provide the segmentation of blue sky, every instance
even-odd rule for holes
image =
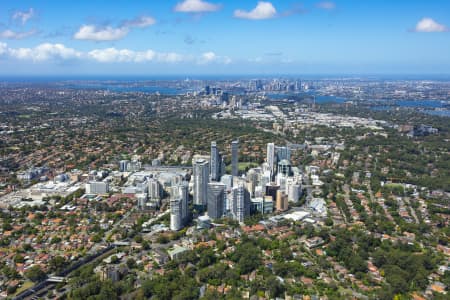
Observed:
[[[106,74],[129,75],[185,74],[450,74],[450,0],[400,0],[396,1],[366,0],[306,1],[274,0],[270,1],[198,0],[132,0],[100,1],[1,0],[0,5],[0,75]]]

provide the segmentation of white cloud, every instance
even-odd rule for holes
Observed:
[[[101,49],[95,49],[86,52],[80,51],[67,47],[62,44],[53,44],[47,43],[41,44],[33,48],[11,48],[5,43],[0,42],[0,56],[18,60],[30,60],[36,62],[70,60],[74,59],[100,63],[147,63],[151,62],[162,63],[178,63],[182,62],[191,63],[206,64],[210,63],[225,64],[231,63],[231,59],[226,56],[221,56],[217,55],[213,52],[206,52],[196,56],[192,55],[185,55],[174,52],[157,52],[151,49],[141,51],[137,51],[129,49],[117,49],[113,47]]]
[[[27,11],[18,11],[13,14],[12,17],[13,20],[20,20],[23,25],[35,15],[35,12],[33,8],[31,8]]]
[[[110,41],[119,40],[125,37],[129,33],[131,28],[143,28],[148,27],[156,23],[156,21],[154,18],[147,16],[143,16],[130,20],[124,20],[121,26],[115,28],[110,26],[102,27],[98,27],[94,25],[84,25],[80,27],[78,31],[74,34],[74,38],[80,40],[105,41]]]
[[[323,2],[319,2],[316,6],[321,9],[330,10],[334,10],[336,8],[336,4],[334,2],[328,1],[321,1]]]
[[[106,49],[96,49],[89,52],[88,55],[91,58],[99,62],[105,63],[116,62],[140,62],[151,61],[155,59],[156,54],[153,50],[149,50],[142,52],[136,52],[132,50],[126,49],[122,49],[108,48]]]
[[[63,60],[79,58],[82,56],[82,53],[71,48],[67,48],[67,47],[61,44],[55,44],[45,43],[41,44],[34,48],[16,48],[18,49],[8,48],[7,53],[12,57],[17,59],[26,60],[32,60],[37,62],[46,61],[52,59],[63,59]]]
[[[239,18],[254,20],[270,19],[276,16],[277,12],[275,8],[272,4],[271,2],[259,1],[257,5],[253,10],[249,11],[240,10],[240,9],[234,11],[234,17]]]
[[[129,33],[128,27],[124,27],[114,28],[109,26],[102,28],[98,28],[93,25],[82,25],[79,30],[75,33],[74,38],[80,40],[106,41],[110,41],[122,39],[124,37]]]
[[[218,58],[214,52],[205,52],[207,53],[203,53],[201,57],[203,62],[206,63],[213,61]]]
[[[226,64],[230,64],[232,61],[229,57],[225,56],[219,56],[214,53],[215,52],[210,51],[202,54],[201,55],[197,62],[200,64],[217,63]]]
[[[5,54],[8,50],[8,47],[6,43],[4,43],[0,42],[0,55],[1,55]]]
[[[219,10],[222,6],[215,4],[211,3],[201,0],[184,0],[183,2],[179,2],[175,7],[174,10],[177,12],[193,13],[212,12]]]
[[[157,21],[153,18],[148,16],[143,16],[130,20],[123,21],[124,27],[137,27],[144,28],[155,24],[156,22]]]
[[[415,30],[417,32],[443,32],[450,31],[448,27],[437,22],[431,18],[422,18],[417,24]]]
[[[156,57],[158,58],[156,60],[160,62],[175,63],[184,61],[189,59],[188,57],[184,57],[183,55],[173,52],[168,52],[170,53],[158,53]]]
[[[23,32],[19,32],[13,31],[9,29],[3,30],[5,31],[0,32],[0,38],[9,39],[17,39],[15,40],[23,39],[34,35],[38,32],[35,30],[31,30]]]
[[[152,50],[140,51],[135,51],[127,49],[105,48],[107,49],[96,49],[86,53],[89,58],[101,63],[115,63],[132,62],[136,63],[145,62],[149,62],[153,61],[162,62],[174,63],[178,62],[183,61],[183,56],[179,54],[171,52],[167,53],[158,53]]]

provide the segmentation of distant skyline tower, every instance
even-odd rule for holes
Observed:
[[[274,173],[275,155],[275,144],[273,143],[268,143],[267,146],[267,153],[266,162],[268,163],[272,176]]]
[[[194,163],[193,169],[194,189],[194,205],[198,205],[205,206],[207,205],[207,196],[209,176],[209,162],[204,159],[197,159]]]
[[[214,142],[211,142],[210,163],[210,172],[211,180],[214,181],[220,181],[221,163],[222,163],[221,156],[217,147],[216,141],[212,141]]]
[[[224,215],[225,209],[225,192],[226,188],[225,184],[217,182],[212,182],[208,184],[208,199],[207,212],[209,217],[213,219],[220,219]]]
[[[232,158],[231,156],[232,170],[232,176],[238,176],[238,161],[239,145],[239,141],[237,140],[231,142],[231,152]]]

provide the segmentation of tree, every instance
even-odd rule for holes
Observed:
[[[119,263],[120,259],[115,255],[112,255],[110,259],[110,261],[112,264],[116,264]]]
[[[278,278],[274,276],[270,276],[266,281],[265,286],[266,284],[266,289],[269,291],[271,298],[281,297],[285,290],[285,288]]]
[[[40,267],[36,265],[30,268],[26,271],[25,272],[25,276],[29,279],[34,282],[38,282],[44,280],[46,277],[46,275]]]
[[[62,270],[66,264],[66,261],[64,257],[60,256],[56,256],[49,261],[50,270],[54,272],[57,272]]]
[[[128,258],[126,262],[126,264],[129,269],[133,269],[137,267],[137,265],[136,261],[132,258]]]

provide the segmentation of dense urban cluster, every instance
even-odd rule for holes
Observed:
[[[108,82],[108,89],[95,82],[68,82],[47,84],[1,83],[0,88],[0,298],[35,299],[385,299],[447,299],[450,282],[450,206],[450,119],[412,108],[372,109],[380,104],[366,99],[428,99],[449,100],[448,82],[337,80],[260,79],[254,80],[201,81],[193,80],[126,83]],[[325,103],[318,100],[323,95],[344,97],[348,100]],[[120,90],[124,88],[148,89],[153,92]],[[179,92],[172,95],[162,93],[169,88]]]

